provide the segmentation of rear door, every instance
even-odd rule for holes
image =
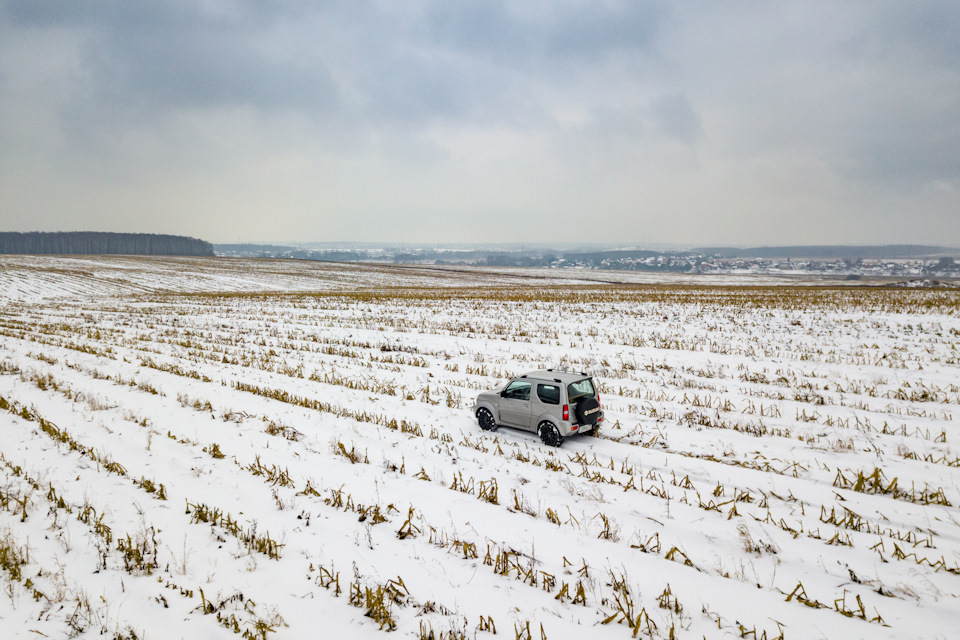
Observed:
[[[575,417],[575,421],[582,427],[586,427],[581,431],[589,431],[597,421],[600,414],[594,385],[591,378],[586,378],[567,385],[568,400],[570,405],[571,417]]]
[[[531,419],[531,405],[530,398],[532,383],[526,380],[517,380],[510,383],[501,393],[499,404],[500,421],[505,424],[516,427],[529,428]]]

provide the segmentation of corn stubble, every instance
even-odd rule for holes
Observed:
[[[878,288],[583,285],[532,287],[464,286],[385,287],[311,294],[149,295],[137,300],[30,304],[0,308],[0,408],[9,424],[34,436],[0,449],[0,567],[9,592],[26,594],[39,613],[75,634],[104,629],[118,639],[155,635],[132,619],[105,624],[97,604],[58,569],[56,554],[32,552],[24,527],[39,521],[65,548],[90,547],[98,574],[120,576],[157,606],[252,639],[279,635],[287,623],[269,592],[242,590],[214,575],[202,555],[267,576],[274,564],[290,575],[306,575],[310,596],[370,629],[439,640],[498,634],[533,640],[576,620],[603,634],[658,638],[717,633],[741,638],[789,638],[809,613],[838,634],[904,630],[931,605],[922,583],[948,593],[960,573],[956,505],[960,345],[960,301],[952,292]],[[573,439],[552,450],[516,431],[480,432],[470,414],[471,398],[508,377],[545,365],[587,371],[598,380],[607,418],[596,441]],[[57,478],[24,453],[40,446],[86,483],[105,483],[137,504],[136,519]],[[461,612],[451,594],[433,590],[406,560],[477,575],[479,608]],[[759,593],[772,615],[726,609],[698,591],[717,582]],[[214,479],[239,486],[244,499],[219,506],[205,487]],[[808,544],[827,560],[820,566],[783,563]],[[205,550],[172,552],[177,538],[206,541]],[[168,519],[159,508],[171,500],[184,500],[185,510]],[[153,455],[182,462],[154,465]],[[554,606],[560,621],[541,613]]]

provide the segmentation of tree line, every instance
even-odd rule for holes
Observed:
[[[139,255],[215,256],[211,243],[199,239],[174,235],[154,234],[92,232],[0,232],[0,254],[26,254],[87,255],[112,254]]]

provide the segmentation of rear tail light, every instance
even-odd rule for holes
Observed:
[[[569,420],[569,407],[566,403],[563,406],[563,413],[562,411],[563,420],[565,421]]]

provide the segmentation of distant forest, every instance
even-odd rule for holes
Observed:
[[[28,254],[91,255],[108,254],[139,255],[214,256],[213,246],[208,242],[190,237],[170,235],[97,232],[0,232],[0,254]]]

